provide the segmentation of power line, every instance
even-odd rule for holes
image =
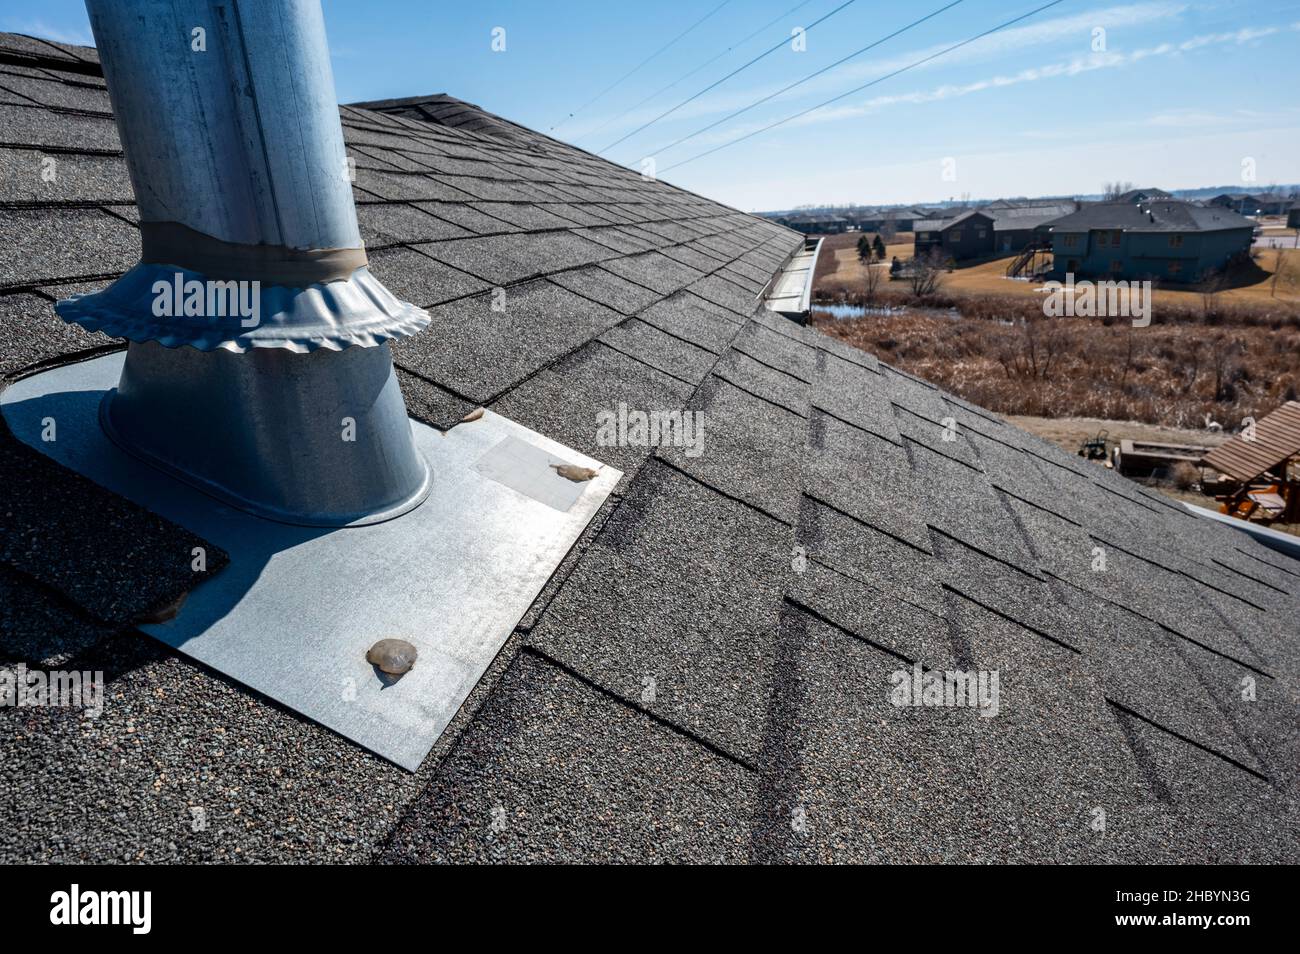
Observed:
[[[651,153],[655,155],[665,152],[745,113],[843,64],[960,4],[965,0],[953,0],[946,5],[922,17],[830,64],[722,118],[678,139],[664,147]]]
[[[728,4],[731,0],[724,0],[681,33],[665,44],[591,99],[576,109],[550,128],[551,132],[580,112],[594,103],[694,30]]]
[[[663,119],[684,106],[715,88],[766,57],[777,50],[783,48],[790,38],[783,38],[778,43],[708,86],[633,130],[596,153],[602,155],[621,143]],[[814,27],[838,13],[857,0],[846,0],[840,5],[815,21],[804,29],[805,34]]]
[[[856,94],[877,84],[976,41],[1064,2],[1064,0],[1050,0],[1052,1],[983,32],[916,61],[860,86],[766,126],[668,167],[663,172],[679,167],[772,129],[845,98]]]
[[[769,21],[726,49],[687,73],[662,87],[621,113],[607,120],[586,135],[593,136],[616,121],[620,120],[651,100],[706,68],[766,30],[810,3],[813,0],[804,0],[800,3]]]

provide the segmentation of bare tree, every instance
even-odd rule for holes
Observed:
[[[1212,344],[1212,364],[1214,379],[1214,401],[1219,402],[1230,402],[1235,400],[1235,379],[1237,370],[1237,360],[1243,349],[1239,340],[1226,338],[1220,334]]]
[[[1106,201],[1113,201],[1118,199],[1125,193],[1134,189],[1132,182],[1115,181],[1103,183],[1103,199]]]
[[[1277,298],[1277,286],[1287,268],[1288,261],[1283,254],[1284,250],[1279,246],[1274,251],[1274,270],[1270,282],[1270,294],[1272,298]]]
[[[867,263],[865,268],[863,288],[864,300],[867,305],[873,303],[878,292],[885,266],[877,266]]]
[[[1134,366],[1135,344],[1134,328],[1130,325],[1127,330],[1127,342],[1125,364],[1122,372],[1120,384],[1122,389],[1126,384],[1128,375]]]
[[[1226,285],[1226,277],[1223,272],[1216,270],[1208,273],[1203,280],[1199,290],[1204,321],[1210,323],[1218,317],[1219,301],[1220,294]]]
[[[944,269],[943,255],[936,248],[915,256],[905,265],[905,272],[913,297],[923,298],[933,294],[941,286]]]
[[[1072,345],[1072,336],[1058,321],[1044,317],[1036,318],[1021,318],[1017,324],[1020,331],[1019,335],[1006,341],[999,350],[997,357],[1007,378],[1025,378],[1041,380],[1048,380],[1051,376],[1053,368]]]

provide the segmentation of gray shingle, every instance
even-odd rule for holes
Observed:
[[[801,417],[807,417],[809,408],[810,385],[774,368],[768,366],[735,349],[728,349],[715,369],[715,375],[735,386]]]
[[[676,378],[697,386],[709,372],[717,358],[714,354],[673,336],[655,326],[634,318],[608,329],[598,340],[607,345]]]
[[[0,480],[5,488],[4,521],[0,523],[0,561],[54,589],[101,622],[123,624],[189,590],[224,566],[228,559],[224,552],[185,530],[71,472],[17,440],[6,429],[0,430]],[[193,547],[206,548],[206,570],[196,571],[191,568]]]
[[[34,668],[59,669],[75,655],[110,635],[115,627],[100,623],[79,612],[56,593],[38,585],[0,563],[0,663],[24,662]]]
[[[471,205],[476,209],[517,226],[524,231],[532,231],[567,228],[576,223],[571,220],[563,218],[537,205],[525,202],[478,202]]]
[[[790,529],[660,464],[641,475],[531,634],[534,645],[620,696],[742,758],[752,758],[760,748],[774,658],[771,650],[783,578],[789,571]],[[618,613],[607,612],[610,604],[621,607]]]
[[[855,519],[928,552],[930,543],[926,522],[929,513],[924,486],[913,476],[906,452],[901,448],[870,433],[814,411],[809,423],[807,457],[804,463],[804,485],[817,488],[817,496]]]
[[[56,114],[39,107],[0,105],[0,142],[17,146],[40,147],[59,147],[84,151],[95,150],[119,151],[121,147],[114,122],[109,118]]]
[[[628,281],[599,266],[589,266],[555,274],[553,279],[556,283],[582,296],[610,307],[624,315],[635,315],[660,298],[658,293]]]
[[[334,863],[371,858],[422,780],[377,759],[343,739],[184,659],[142,634],[126,632],[62,664],[69,669],[105,672],[105,712],[93,720],[66,708],[0,709],[0,756],[13,772],[0,813],[0,858],[7,863],[247,863],[291,860]],[[50,772],[51,766],[76,766],[76,771]]]
[[[698,271],[652,251],[611,260],[605,265],[609,270],[627,279],[657,291],[662,295],[669,295],[688,285],[699,276]]]
[[[514,231],[519,231],[518,227],[482,212],[469,205],[456,202],[415,202],[410,205],[475,234],[488,235]]]
[[[518,232],[491,237],[462,239],[427,244],[420,247],[425,254],[494,283],[503,285],[565,269],[603,261],[614,255],[609,250],[570,232],[561,231],[537,235]]]
[[[818,490],[809,491],[804,501],[799,524],[799,542],[805,546],[808,557],[826,565],[843,575],[866,584],[883,593],[915,605],[939,616],[944,613],[939,574],[941,567],[932,554],[858,520],[817,499]]]
[[[812,382],[817,362],[815,349],[772,331],[751,321],[733,341],[733,347],[758,361],[804,382]]]
[[[357,168],[355,184],[359,189],[384,199],[398,201],[463,201],[473,196],[426,175]]]
[[[601,434],[601,420],[617,422],[620,409],[647,414],[680,410],[690,400],[691,386],[594,341],[534,376],[500,399],[493,407],[495,411],[624,472],[626,483],[654,449],[646,439],[611,444]]]
[[[414,337],[402,340],[393,347],[395,362],[473,401],[485,403],[534,372],[569,353],[621,320],[622,316],[547,281],[541,280],[505,289],[502,294],[484,293],[432,308],[430,325]]]
[[[595,690],[533,655],[520,655],[495,694],[393,836],[381,860],[388,862],[466,862],[519,861],[597,863],[713,862],[732,863],[747,860],[749,848],[748,820],[757,791],[752,773]]]
[[[96,209],[0,209],[0,233],[9,239],[0,248],[0,286],[40,284],[56,279],[122,273],[139,261],[139,232],[118,218]]]
[[[660,449],[660,456],[700,480],[791,525],[797,517],[801,487],[801,440],[806,428],[804,420],[781,407],[768,403],[715,377],[709,377],[693,400],[692,407],[702,413],[703,438],[697,453],[688,448],[669,447]]]
[[[113,340],[99,333],[90,333],[59,318],[54,312],[52,302],[32,294],[0,295],[0,379],[9,377],[25,368],[58,356],[111,345]]]
[[[111,111],[107,91],[97,87],[51,80],[7,76],[0,80],[0,86],[42,106],[98,113],[107,116],[111,115]]]
[[[468,230],[424,211],[416,206],[402,203],[381,204],[363,203],[357,205],[357,218],[363,241],[370,247],[399,243],[415,244],[437,240],[463,237],[473,234]]]
[[[416,250],[404,248],[388,248],[368,253],[371,271],[397,296],[420,306],[425,307],[479,292],[489,287],[487,282],[446,265]]]
[[[737,333],[741,325],[693,304],[691,296],[679,293],[654,303],[639,314],[641,320],[715,354],[722,352]]]

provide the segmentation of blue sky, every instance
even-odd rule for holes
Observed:
[[[691,162],[697,154],[852,89],[1043,4],[1047,0],[966,0],[853,60],[669,150],[662,148],[952,2],[921,0],[899,5],[857,0],[806,33],[806,50],[792,50],[790,33],[840,6],[837,0],[709,0],[432,3],[397,0],[325,0],[324,8],[341,102],[444,91],[597,152],[775,44],[782,46],[758,63],[605,154],[636,169],[650,156],[662,178],[749,211],[817,203],[935,202],[949,197],[1089,193],[1113,179],[1174,189],[1240,183],[1244,189],[1300,181],[1300,105],[1293,93],[1300,50],[1300,2],[1063,2],[1021,23],[779,127]],[[83,6],[70,0],[6,1],[0,28],[86,43],[90,35]],[[609,86],[692,25],[694,29],[607,92]],[[505,51],[493,51],[493,29],[504,28]],[[1243,180],[1243,165],[1254,170],[1254,181]],[[663,89],[717,56],[710,65]]]

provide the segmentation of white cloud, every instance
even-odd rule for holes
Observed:
[[[1167,42],[1128,51],[1097,53],[962,84],[946,84],[926,90],[918,90],[906,93],[880,95],[863,101],[818,109],[790,122],[792,128],[854,119],[898,104],[917,105],[1054,78],[1074,76],[1100,69],[1119,68],[1153,58],[1166,56],[1214,45],[1242,44],[1287,30],[1300,32],[1300,23],[1282,27],[1245,28],[1237,31],[1197,36],[1181,43]],[[771,120],[718,130],[693,140],[699,145],[712,145],[733,140],[767,126]],[[1171,113],[1164,118],[1164,125],[1175,125],[1176,117]]]
[[[1092,30],[1097,27],[1112,31],[1176,18],[1188,9],[1188,4],[1153,2],[1114,7],[1046,20],[1000,31],[983,38],[926,65],[926,67],[945,67],[967,62],[985,61],[1033,47],[1074,39],[1081,52],[1091,50]],[[900,54],[889,60],[852,65],[834,75],[838,81],[855,76],[866,77],[885,74],[904,67],[918,59],[938,53],[953,44],[946,42],[924,49]]]

